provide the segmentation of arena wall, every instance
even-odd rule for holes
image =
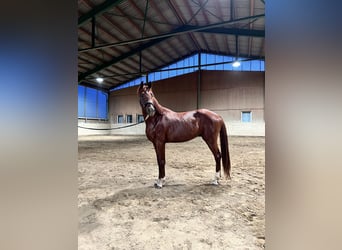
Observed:
[[[89,119],[78,119],[78,136],[87,135],[106,135],[110,133],[108,129],[111,127],[110,123],[106,121],[102,121]]]
[[[154,93],[160,104],[178,112],[192,110],[199,108],[207,108],[221,115],[224,119],[227,125],[229,135],[264,136],[265,132],[264,109],[264,72],[219,71],[209,71],[203,70],[199,72],[195,72],[163,80],[157,81],[152,83]],[[136,93],[138,86],[128,88],[111,92],[109,96],[109,117],[108,128],[122,127],[130,124],[127,123],[127,115],[131,115],[133,124],[138,121],[138,115],[142,114],[138,101]],[[113,134],[144,134],[145,124],[120,129],[114,129],[106,132]],[[244,110],[251,112],[252,122],[241,122],[241,114]],[[118,116],[123,116],[123,123],[118,123]],[[200,91],[197,90],[200,85]]]

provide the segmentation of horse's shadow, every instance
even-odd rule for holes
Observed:
[[[220,185],[216,186],[211,184],[170,184],[165,186],[161,189],[157,189],[152,186],[144,186],[136,188],[129,188],[121,190],[107,197],[98,199],[93,202],[93,206],[97,209],[101,210],[114,205],[127,205],[131,200],[140,201],[143,203],[143,201],[158,201],[168,199],[177,198],[188,199],[192,199],[217,196],[230,190],[230,185]]]

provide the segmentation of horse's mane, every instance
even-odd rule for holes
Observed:
[[[155,97],[154,93],[152,91],[153,95],[153,99],[152,97],[154,107],[156,108],[157,113],[160,113],[158,114],[163,115],[166,110],[168,110],[168,109],[162,106]]]

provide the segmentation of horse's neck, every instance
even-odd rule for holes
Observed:
[[[159,104],[158,100],[154,98],[154,103],[153,103],[157,111],[160,115],[163,115],[165,111],[170,110],[168,109],[165,107],[164,107],[160,104]]]
[[[167,111],[171,111],[165,107],[164,107],[160,104],[159,103],[156,99],[154,97],[153,104],[156,110],[157,116],[161,116]],[[141,106],[143,115],[144,117],[145,120],[147,116],[147,114],[145,108],[142,107],[144,106]]]

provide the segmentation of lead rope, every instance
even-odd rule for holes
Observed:
[[[91,130],[114,130],[121,129],[129,127],[135,126],[139,124],[144,122],[144,121],[140,121],[140,122],[133,124],[132,124],[125,126],[114,128],[105,129],[97,128],[92,128],[80,126],[78,124],[78,128],[86,129]],[[147,119],[146,117],[145,121],[146,119]]]

